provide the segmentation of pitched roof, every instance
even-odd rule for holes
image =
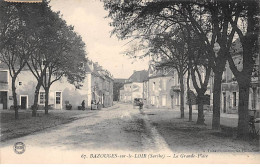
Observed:
[[[128,82],[142,82],[148,79],[148,71],[144,70],[140,71],[134,71],[134,72],[129,78],[127,81]]]
[[[5,63],[0,61],[0,68],[5,70],[9,70],[9,68]],[[22,70],[22,71],[26,71],[30,69],[29,68],[27,65],[25,65]],[[14,68],[17,69],[21,66],[18,65],[14,65]]]
[[[150,75],[149,78],[153,78],[162,77],[174,76],[174,69],[162,69],[158,70],[154,69],[156,70],[150,71]],[[151,68],[150,70],[152,70]]]
[[[115,83],[125,83],[127,80],[128,79],[116,78],[114,80]]]
[[[89,68],[89,64],[87,62],[85,66],[86,72],[92,72],[90,66]]]

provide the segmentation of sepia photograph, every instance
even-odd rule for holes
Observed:
[[[0,0],[0,164],[260,164],[260,81],[259,76],[260,4],[259,0]]]

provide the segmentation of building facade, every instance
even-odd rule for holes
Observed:
[[[173,69],[160,69],[162,70],[154,69],[151,65],[148,70],[147,77],[144,77],[142,82],[131,82],[130,78],[136,75],[135,72],[124,85],[123,89],[120,89],[120,101],[123,102],[132,103],[134,98],[143,98],[144,106],[148,108],[167,108],[175,110],[179,110],[181,103],[181,94],[180,83],[178,75],[177,70]],[[205,94],[210,96],[210,105],[205,105],[205,109],[210,110],[212,109],[213,95],[213,88],[212,83],[213,79],[211,75],[209,82],[207,90]],[[184,76],[184,108],[188,108],[187,101],[187,72]],[[190,89],[196,94],[195,88],[193,86],[192,79],[190,79]],[[205,71],[201,70],[201,77],[204,78]],[[197,105],[194,105],[193,108],[197,110]]]
[[[121,102],[132,103],[135,98],[143,98],[144,96],[143,92],[144,92],[143,82],[148,79],[148,72],[145,70],[141,70],[143,71],[134,71],[134,73],[126,80],[124,84],[123,89],[120,90],[120,100]]]
[[[177,86],[180,84],[176,82],[177,80],[175,76],[174,78],[174,71],[173,69],[167,70],[153,70],[150,66],[149,68],[149,76],[148,81],[146,86],[146,90],[148,95],[147,97],[146,106],[149,108],[174,108],[179,106],[180,104],[180,98],[179,89],[173,92],[171,91],[173,86]]]
[[[235,77],[232,72],[230,68],[228,63],[227,62],[225,70],[222,77],[222,85],[221,106],[221,112],[224,113],[236,113],[238,112],[239,92],[239,87]],[[259,54],[258,54],[255,61],[256,63],[254,66],[255,71],[253,73],[251,79],[251,85],[249,93],[249,107],[248,105],[249,110],[255,110],[259,111],[260,107],[259,105],[260,103],[260,94],[259,73]],[[241,44],[239,40],[236,40],[232,45],[231,50],[231,54],[235,64],[238,70],[241,71],[243,68],[242,48]]]
[[[62,78],[58,81],[54,82],[50,88],[49,95],[49,108],[58,110],[65,109],[66,104],[72,104],[72,109],[76,109],[80,106],[82,101],[85,100],[87,109],[91,107],[91,101],[95,101],[101,103],[103,107],[108,107],[113,105],[113,80],[112,76],[108,71],[104,70],[96,63],[95,66],[93,62],[89,62],[83,66],[87,71],[84,81],[81,83],[81,87],[78,87],[69,83],[65,77]],[[29,69],[25,67],[18,76],[15,83],[18,103],[21,109],[30,109],[33,104],[34,100],[34,93],[37,81]],[[12,108],[13,102],[12,90],[11,83],[11,78],[9,74],[8,68],[2,63],[0,65],[0,109],[8,109]],[[38,101],[39,109],[43,109],[45,104],[45,91],[41,86],[39,93]]]

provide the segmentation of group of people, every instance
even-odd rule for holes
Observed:
[[[83,100],[81,104],[82,111],[83,110],[85,110],[85,100]],[[92,104],[99,105],[100,104],[99,100],[97,103],[95,100],[92,100],[91,102],[91,106]]]
[[[142,100],[143,99],[139,99],[138,105],[139,103],[139,109],[142,109],[144,104]],[[85,100],[83,100],[81,104],[82,110],[85,110]],[[94,103],[98,105],[99,103],[100,102],[95,103],[93,100],[92,104],[94,104]]]

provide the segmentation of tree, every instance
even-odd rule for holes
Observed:
[[[45,91],[45,114],[48,114],[49,90],[52,84],[60,79],[64,76],[66,76],[69,82],[73,84],[77,84],[83,80],[85,76],[85,72],[84,68],[82,64],[86,63],[85,52],[85,45],[80,36],[73,32],[73,27],[67,25],[65,21],[60,18],[59,13],[52,12],[47,1],[39,4],[35,4],[34,8],[27,14],[32,17],[27,17],[26,23],[32,24],[35,29],[34,37],[37,47],[33,55],[31,55],[27,63],[28,66],[33,75],[37,80],[37,84],[35,89],[34,102],[33,107],[32,116],[36,116],[38,105],[39,91],[42,85]]]
[[[213,108],[212,129],[220,129],[220,102],[221,82],[223,73],[225,69],[225,65],[227,60],[227,54],[229,54],[230,47],[234,37],[235,31],[230,26],[229,22],[227,18],[234,15],[238,13],[236,7],[238,3],[237,1],[193,1],[191,2],[193,3],[185,4],[185,12],[182,13],[183,16],[189,20],[191,26],[194,31],[207,46],[207,51],[210,56],[209,57],[214,74],[213,97]],[[216,50],[216,41],[220,46],[219,50]],[[237,22],[238,20],[238,16],[235,16],[234,21]]]
[[[189,34],[187,40],[188,44],[188,48],[189,62],[193,64],[188,66],[191,68],[189,69],[193,83],[193,85],[197,93],[197,101],[196,99],[198,106],[198,113],[197,124],[205,124],[204,121],[205,121],[204,116],[204,108],[205,100],[206,96],[205,95],[209,81],[212,67],[211,66],[209,60],[209,56],[205,48],[206,46],[203,42],[199,42],[198,38],[195,36],[193,36],[188,33]]]
[[[187,103],[189,106],[189,120],[191,123],[192,119],[192,106],[194,103],[195,100],[196,102],[196,97],[194,93],[190,88],[190,82],[191,70],[190,72],[191,66],[189,61],[188,63],[188,67],[187,71],[188,69],[187,84]]]
[[[165,32],[170,32],[177,25],[182,28],[187,24],[189,27],[190,21],[180,12],[176,12],[176,4],[178,4],[177,8],[181,11],[185,9],[181,5],[179,1],[154,1],[142,2],[137,0],[135,1],[116,1],[104,0],[105,9],[109,10],[109,15],[107,16],[112,18],[112,22],[111,24],[114,28],[113,33],[117,35],[121,39],[126,39],[130,37],[136,37],[151,36],[161,34]],[[199,95],[203,96],[205,92],[204,92],[204,88],[201,88],[203,91],[200,91]],[[207,86],[208,79],[206,79],[203,87]],[[208,67],[206,71],[211,71]],[[190,73],[195,77],[195,73]],[[203,108],[200,107],[203,113]],[[196,70],[198,74],[199,70]],[[198,115],[203,115],[202,113]],[[202,121],[197,121],[200,123]],[[208,77],[208,75],[205,76]]]
[[[254,68],[253,68],[256,60],[256,56],[258,56],[259,50],[258,42],[259,32],[259,2],[252,0],[250,1],[241,1],[237,4],[236,9],[238,11],[235,16],[230,16],[227,18],[230,23],[232,27],[238,35],[242,46],[242,69],[239,69],[236,65],[230,53],[227,56],[228,61],[231,69],[238,83],[239,87],[239,100],[238,113],[239,117],[238,124],[238,129],[237,134],[239,138],[246,139],[248,136],[249,131],[248,124],[249,118],[248,111],[249,91],[251,80],[251,76]],[[235,18],[240,18],[242,24],[238,25]]]
[[[111,24],[114,28],[114,32],[120,37],[126,37],[126,35],[136,35],[131,33],[138,29],[142,29],[145,32],[150,33],[149,29],[144,30],[147,25],[153,29],[162,24],[169,25],[173,25],[177,23],[191,26],[193,30],[203,42],[207,45],[206,49],[209,56],[209,61],[214,73],[213,108],[213,122],[212,127],[215,129],[219,129],[220,123],[220,103],[221,81],[221,77],[223,73],[227,59],[232,65],[232,59],[229,52],[235,33],[240,34],[239,37],[244,38],[246,33],[241,33],[238,24],[242,17],[250,22],[249,29],[248,37],[256,34],[258,28],[256,18],[260,6],[256,0],[244,1],[246,0],[226,1],[219,0],[213,1],[209,0],[201,1],[196,0],[184,1],[173,0],[159,1],[148,1],[144,2],[136,0],[137,1],[117,1],[113,2],[109,0],[105,0],[105,8],[109,10],[109,16],[114,20]],[[247,116],[247,112],[240,114],[241,119],[238,126],[240,130],[238,131],[247,131],[241,127],[248,127],[246,122],[248,122]],[[254,48],[256,39],[255,37],[251,39],[245,38],[244,43],[253,45],[249,46],[245,46],[248,50],[252,50]],[[248,103],[244,103],[241,101],[248,101],[248,98],[241,97],[240,113],[244,110]],[[247,83],[249,83],[250,69],[250,68],[241,73],[240,78],[243,78],[245,71]],[[215,56],[214,47],[216,41],[220,44],[220,49],[217,57]],[[250,56],[243,61],[247,61],[246,65],[253,66],[252,56]],[[239,83],[241,89],[246,90],[241,92],[243,94],[247,94],[247,91],[244,87],[248,87],[248,84]],[[235,76],[240,74],[235,71],[235,66],[231,65],[232,67]],[[248,97],[247,95],[243,97]]]
[[[44,57],[46,57],[46,53],[48,53],[49,49],[49,41],[52,40],[55,35],[55,33],[52,29],[54,25],[54,18],[51,19],[52,13],[50,9],[48,7],[48,2],[44,1],[42,3],[28,4],[26,4],[28,8],[31,8],[27,12],[23,17],[24,21],[26,25],[31,27],[31,31],[33,32],[32,37],[33,40],[36,47],[34,49],[33,54],[29,55],[28,60],[26,63],[28,67],[38,82],[37,82],[34,95],[34,102],[32,106],[32,116],[35,117],[37,112],[38,104],[39,91],[43,82],[44,74],[46,73],[47,69],[43,64]]]
[[[66,27],[60,31],[60,45],[56,45],[53,43],[55,47],[53,48],[55,52],[49,53],[49,57],[46,57],[46,62],[45,66],[47,70],[46,71],[42,85],[45,90],[45,114],[48,114],[49,90],[52,84],[57,81],[61,79],[62,77],[66,77],[69,83],[73,84],[76,86],[83,86],[79,83],[85,79],[86,70],[84,67],[87,61],[85,57],[86,53],[85,52],[85,44],[82,40],[81,37],[74,32],[73,31],[72,27]]]
[[[12,79],[12,86],[13,104],[15,112],[15,119],[18,119],[18,106],[17,101],[16,86],[15,84],[17,77],[25,66],[27,62],[29,56],[34,52],[35,44],[33,43],[31,27],[26,24],[23,18],[29,10],[27,5],[16,3],[11,3],[0,1],[0,25],[1,23],[0,32],[0,60],[7,65],[9,70],[9,74]]]
[[[182,33],[181,27],[175,27],[175,30],[172,30],[168,33],[164,33],[157,35],[156,34],[152,40],[150,35],[148,40],[149,46],[149,50],[147,54],[150,55],[158,55],[160,58],[160,62],[157,62],[157,68],[172,68],[176,70],[178,75],[177,77],[179,78],[180,84],[181,105],[180,106],[181,118],[184,118],[184,76],[188,69],[188,59],[187,50],[183,36],[183,31]]]
[[[123,87],[124,83],[119,81],[117,82],[115,81],[113,85],[113,101],[119,101],[120,99],[119,95],[120,97],[120,89]]]

